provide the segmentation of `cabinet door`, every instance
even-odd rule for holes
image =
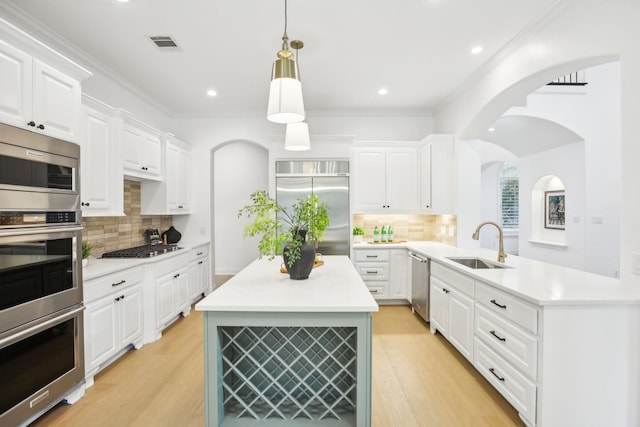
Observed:
[[[81,197],[83,216],[90,216],[94,213],[111,213],[112,204],[116,203],[111,199],[111,188],[117,181],[122,185],[122,179],[112,179],[113,176],[119,177],[122,175],[117,173],[118,169],[113,163],[113,157],[110,152],[112,144],[112,135],[111,118],[107,115],[88,107],[83,107],[83,136],[81,144],[82,152],[81,172],[82,178]]]
[[[188,172],[189,154],[181,148],[173,144],[169,143],[167,147],[166,177],[167,193],[167,206],[170,211],[187,211],[189,208],[188,193]]]
[[[175,278],[172,276],[167,276],[157,282],[157,327],[161,329],[174,317],[176,313]]]
[[[406,250],[402,249],[390,249],[389,276],[389,297],[395,299],[407,299],[407,290],[409,281],[408,268],[408,255]]]
[[[179,272],[175,282],[176,284],[176,308],[174,314],[180,313],[181,312],[186,315],[190,312],[189,289],[189,271],[185,268]]]
[[[33,119],[37,126],[44,126],[42,132],[52,136],[71,141],[78,141],[81,130],[81,89],[78,81],[37,60],[33,60]]]
[[[209,265],[209,258],[207,257],[198,261],[198,270],[199,292],[206,294],[211,287],[211,279]]]
[[[84,315],[85,353],[86,371],[89,372],[107,360],[118,351],[118,333],[117,310],[115,297],[107,297],[94,303],[87,305]]]
[[[432,206],[431,199],[432,176],[431,171],[431,145],[428,144],[421,148],[420,178],[421,208],[422,211],[430,211]]]
[[[120,346],[121,348],[129,344],[133,344],[141,339],[143,334],[142,325],[142,315],[143,311],[141,289],[139,285],[130,288],[125,292],[119,302],[120,332]]]
[[[0,121],[25,128],[31,119],[32,105],[32,60],[30,56],[16,49],[0,40]]]
[[[135,173],[140,173],[142,170],[142,134],[141,130],[129,125],[124,125],[123,146],[123,154],[124,168]]]
[[[143,133],[142,138],[142,157],[141,162],[144,168],[145,174],[151,175],[157,177],[161,177],[162,167],[162,154],[161,150],[162,144],[159,136],[148,133]]]
[[[465,295],[452,290],[449,295],[449,334],[448,339],[469,361],[473,362],[474,315],[474,301]]]
[[[384,209],[386,205],[385,190],[385,148],[357,148],[354,152],[354,172],[355,176],[354,180],[355,192],[355,212],[364,212],[380,210]]]
[[[448,337],[449,319],[449,294],[450,292],[443,283],[435,277],[431,276],[430,291],[430,325],[433,332],[436,328],[443,336]]]
[[[386,202],[387,206],[390,211],[406,211],[417,212],[419,208],[420,193],[419,192],[419,168],[420,160],[418,150],[414,148],[394,148],[388,150],[386,154]]]

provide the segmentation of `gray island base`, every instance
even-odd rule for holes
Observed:
[[[308,280],[296,281],[279,272],[281,260],[256,260],[224,285],[197,304],[196,309],[205,312],[205,417],[207,426],[371,426],[371,356],[372,334],[371,313],[379,309],[349,259],[343,256],[325,256],[325,265],[314,269]]]

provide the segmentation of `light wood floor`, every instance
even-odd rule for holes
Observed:
[[[427,325],[412,314],[408,306],[382,306],[374,318],[372,399],[374,427],[399,427],[422,426],[438,427],[487,426],[495,427],[523,425],[515,411],[442,336],[431,334]],[[87,389],[85,396],[73,405],[60,404],[36,421],[33,426],[69,427],[132,426],[149,427],[204,426],[203,344],[203,313],[192,311],[190,316],[180,319],[163,334],[163,338],[136,351],[131,351],[95,377],[95,385]]]

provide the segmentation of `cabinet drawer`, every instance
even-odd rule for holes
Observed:
[[[374,298],[375,299],[388,297],[388,282],[382,282],[378,281],[374,282],[364,281],[369,291]]]
[[[476,301],[482,304],[491,311],[505,317],[521,326],[532,333],[537,334],[538,330],[538,310],[517,298],[490,286],[484,284],[480,282],[476,282]]]
[[[454,287],[461,292],[473,298],[474,296],[474,280],[467,276],[442,265],[432,262],[431,265],[431,275],[437,277],[447,285]]]
[[[475,314],[475,332],[478,337],[504,359],[519,369],[535,381],[537,373],[537,339],[528,333],[514,326],[509,322],[491,312],[481,305],[477,303]]]
[[[117,290],[121,290],[129,287],[142,281],[142,267],[138,266],[113,273],[100,277],[94,279],[88,280],[83,283],[83,292],[85,304],[89,303],[105,296]]]
[[[475,338],[475,355],[474,364],[477,370],[510,402],[520,414],[525,419],[532,425],[535,425],[536,413],[536,386],[505,361],[477,338]]]
[[[377,281],[388,280],[389,277],[388,272],[388,264],[372,263],[356,263],[356,267],[361,277],[366,281]]]
[[[202,258],[208,256],[209,250],[209,246],[207,245],[205,246],[200,246],[190,250],[190,260],[194,260]]]
[[[373,250],[364,249],[355,250],[355,262],[382,261],[389,261],[389,250],[377,249],[371,249]]]

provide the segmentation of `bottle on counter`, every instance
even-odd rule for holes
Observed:
[[[393,240],[393,232],[392,227],[390,224],[387,229],[387,240],[388,242],[392,242]]]
[[[374,227],[373,236],[373,242],[375,243],[379,243],[380,241],[380,236],[378,226],[376,226]]]
[[[380,239],[381,242],[386,242],[387,240],[387,230],[385,225],[383,225],[381,230]]]

